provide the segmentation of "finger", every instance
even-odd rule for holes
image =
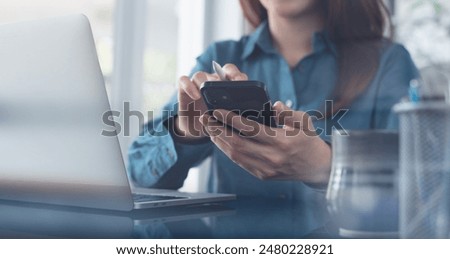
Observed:
[[[297,122],[297,125],[299,121],[298,121],[296,116],[295,111],[290,108],[283,103],[279,101],[277,101],[273,106],[276,118],[276,120],[279,125],[283,125],[294,126]]]
[[[213,117],[207,114],[202,114],[204,115],[200,116],[199,120],[203,127],[206,134],[210,136],[215,136],[221,133],[220,128],[221,127],[223,127],[223,123],[219,122]],[[209,128],[209,132],[208,130]]]
[[[216,136],[210,136],[211,141],[223,152],[224,152],[228,157],[231,151],[231,147],[225,142],[221,139]],[[234,160],[233,162],[235,162]]]
[[[200,116],[199,120],[201,124],[205,127],[216,126],[223,126],[223,123],[219,122],[213,117],[206,113],[201,116]]]
[[[278,155],[276,154],[270,155],[274,153],[272,144],[265,144],[254,141],[251,139],[241,136],[233,130],[228,127],[223,125],[219,126],[215,123],[214,126],[205,126],[205,132],[215,139],[219,139],[223,144],[225,144],[231,148],[227,155],[234,160],[238,160],[240,159],[234,156],[244,156],[249,159],[252,158],[252,161],[259,161],[259,163],[265,164],[270,161]]]
[[[200,71],[198,72],[197,72],[192,76],[191,81],[195,84],[198,92],[204,82],[207,81],[208,81],[208,76],[206,72]]]
[[[248,119],[233,112],[225,110],[220,109],[213,112],[213,116],[219,121],[225,124],[230,126],[235,129],[241,134],[256,141],[263,143],[272,143],[272,137],[276,136],[278,129],[268,127],[257,122],[253,120]]]
[[[211,137],[211,141],[231,160],[252,175],[259,179],[270,179],[267,175],[263,173],[265,169],[263,167],[264,162],[247,154],[237,154],[223,139],[216,137]]]
[[[219,80],[218,76],[215,74],[211,74],[201,71],[197,71],[193,76],[191,80],[196,85],[198,89],[200,89],[203,83],[207,81],[215,81]]]
[[[207,79],[207,81],[220,81],[220,77],[216,74],[215,73],[213,74],[206,73]]]
[[[219,138],[224,139],[225,134],[227,136],[238,135],[235,133],[222,123],[220,122],[215,123],[210,121],[208,123],[209,125],[204,126],[206,131],[208,135],[216,137],[221,137]],[[230,142],[226,142],[230,145],[234,144],[231,142]]]
[[[235,147],[230,146],[228,142],[222,138],[218,136],[211,136],[211,140],[228,158],[251,174],[260,179],[264,179],[265,177],[262,172],[262,168],[258,168],[257,169],[258,165],[265,164],[261,160],[243,152],[237,151]]]
[[[235,163],[247,171],[251,174],[259,179],[263,180],[270,179],[277,177],[275,173],[265,172],[267,171],[266,164],[268,159],[264,155],[260,155],[266,153],[263,148],[266,147],[251,141],[247,139],[240,138],[236,135],[230,135],[225,133],[210,137],[212,142],[228,157]],[[222,126],[222,131],[231,130],[223,126]],[[205,126],[205,129],[211,133],[211,129]],[[269,149],[267,153],[270,151]]]
[[[219,109],[221,110],[217,110],[213,111],[213,116],[219,121],[243,133],[248,133],[248,136],[252,134],[257,135],[259,127],[259,123],[255,122],[257,121],[250,120],[232,111],[225,110]]]
[[[290,108],[278,100],[273,106],[275,113],[276,118],[278,125],[284,125],[284,129],[292,131],[301,130],[309,136],[315,136],[316,134],[315,128],[312,122],[311,118],[307,113],[300,111],[295,111]]]
[[[217,124],[213,124],[205,127],[206,130],[217,138],[228,144],[230,146],[235,150],[239,152],[250,156],[256,158],[263,158],[265,154],[269,153],[273,149],[272,146],[263,144],[258,142],[252,141],[252,139],[240,136],[238,133],[228,127],[223,125],[219,126]]]
[[[250,173],[256,177],[260,178],[260,176],[253,167],[252,164],[256,164],[254,159],[245,157],[245,155],[240,155],[236,154],[230,146],[223,139],[216,137],[211,137],[211,141],[232,161],[236,164]]]
[[[228,79],[233,81],[240,80],[248,80],[248,76],[240,71],[234,64],[229,64],[231,63],[224,65],[223,68],[222,68],[225,74]]]
[[[201,95],[198,87],[186,76],[182,76],[179,80],[179,100],[180,102],[184,101],[188,101],[187,98],[191,99],[191,101],[200,99]]]

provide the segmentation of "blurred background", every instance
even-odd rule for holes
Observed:
[[[195,63],[195,59],[211,42],[226,39],[236,39],[251,30],[244,20],[237,0],[62,0],[0,0],[0,24],[83,12],[90,19],[95,39],[100,63],[104,76],[112,108],[119,111],[123,110],[123,102],[129,101],[132,109],[141,111],[147,115],[149,111],[158,116],[163,105],[175,91],[177,78],[181,75],[188,74]],[[394,25],[394,37],[396,41],[403,43],[410,52],[419,68],[450,63],[450,0],[386,0],[386,4],[390,8]],[[207,176],[198,173],[204,166],[193,170],[185,184],[184,190],[202,190]],[[122,150],[125,159],[128,146],[139,131],[139,120],[132,121],[131,137],[120,136]]]

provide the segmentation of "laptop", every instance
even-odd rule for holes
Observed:
[[[102,117],[110,108],[101,70],[98,61],[89,21],[84,15],[74,15],[65,17],[53,18],[43,20],[0,25],[0,199],[112,210],[128,211],[136,209],[204,203],[210,203],[235,199],[235,195],[227,194],[218,194],[182,193],[177,191],[136,188],[131,191],[117,137],[101,136],[105,126],[102,121]]]

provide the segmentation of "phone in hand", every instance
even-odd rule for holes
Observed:
[[[221,109],[232,111],[244,117],[255,121],[261,124],[271,127],[277,127],[275,120],[271,102],[268,96],[264,83],[257,81],[205,81],[202,85],[200,90],[204,101],[210,113],[214,110]]]

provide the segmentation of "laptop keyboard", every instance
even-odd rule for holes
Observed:
[[[186,199],[187,197],[168,196],[157,195],[141,194],[133,194],[133,200],[136,202],[145,202],[154,201],[169,200],[173,200]]]

